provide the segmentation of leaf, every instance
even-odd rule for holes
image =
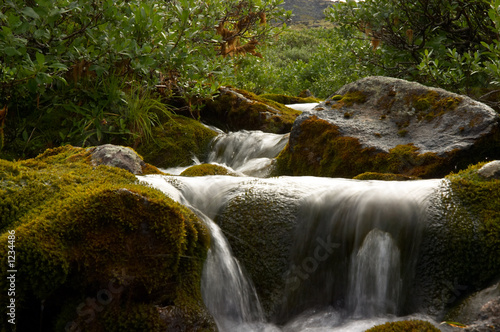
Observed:
[[[33,9],[32,7],[25,7],[21,12],[26,16],[30,17],[34,19],[39,19],[40,17]]]
[[[4,53],[8,56],[13,56],[20,55],[22,54],[13,47],[7,47],[4,49]]]
[[[44,66],[45,62],[45,56],[41,53],[37,52],[36,55],[36,59],[38,63],[38,64],[40,67]]]

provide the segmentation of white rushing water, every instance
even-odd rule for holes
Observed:
[[[261,131],[248,131],[244,130],[239,132],[221,133],[211,142],[211,151],[205,160],[200,161],[198,158],[193,158],[194,165],[203,162],[215,164],[223,166],[240,175],[261,177],[265,177],[269,175],[271,165],[273,160],[285,146],[288,141],[288,134],[275,134],[265,133]],[[174,167],[163,170],[168,174],[179,175],[190,166],[185,167]]]
[[[146,176],[140,178],[203,215],[212,235],[212,245],[205,266],[202,287],[205,303],[216,320],[220,331],[363,331],[377,324],[398,319],[413,318],[430,319],[422,316],[397,317],[399,308],[404,302],[404,280],[411,273],[414,251],[418,249],[418,244],[426,198],[439,187],[440,181],[434,180],[403,182],[365,181],[308,177],[288,177],[261,179],[256,178],[223,176],[183,177]],[[301,205],[296,242],[292,250],[291,267],[295,261],[304,262],[306,257],[314,257],[315,243],[311,240],[327,234],[334,234],[339,254],[349,258],[335,266],[329,259],[321,266],[314,267],[298,288],[291,289],[288,295],[292,301],[283,305],[283,310],[292,313],[287,317],[288,322],[279,326],[266,321],[250,279],[245,278],[242,267],[233,256],[228,243],[220,229],[212,220],[229,200],[241,194],[243,185],[249,183],[257,190],[288,190],[297,196]],[[343,310],[330,306],[336,296],[347,298]],[[312,302],[317,303],[313,308],[308,305]]]
[[[289,136],[246,131],[218,135],[212,144],[212,150],[206,161],[227,166],[242,177],[224,176],[185,177],[152,175],[138,177],[143,181],[160,190],[173,199],[191,208],[205,222],[211,233],[212,242],[204,268],[202,287],[204,302],[222,332],[244,331],[253,332],[270,332],[337,331],[360,332],[388,321],[408,319],[432,320],[420,314],[398,317],[407,313],[402,309],[410,301],[408,289],[413,277],[422,233],[426,223],[426,209],[429,198],[440,186],[441,180],[428,180],[403,182],[367,181],[311,177],[254,178],[247,175],[263,177],[268,175],[272,160],[286,145]],[[267,321],[252,281],[245,275],[244,268],[233,255],[231,248],[221,229],[214,221],[228,203],[238,198],[238,204],[246,205],[245,194],[250,187],[254,194],[262,193],[263,197],[278,197],[278,192],[299,207],[296,215],[289,221],[297,228],[290,248],[289,269],[283,290],[283,299],[277,309],[276,323]],[[287,209],[286,202],[277,202],[280,208]],[[272,218],[264,222],[274,223]]]

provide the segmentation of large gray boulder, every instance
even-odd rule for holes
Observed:
[[[297,118],[292,129],[289,145],[278,159],[278,174],[313,175],[352,177],[364,172],[394,173],[424,177],[439,177],[457,168],[463,168],[472,163],[500,157],[499,116],[492,108],[468,97],[446,91],[399,79],[375,76],[362,79],[344,86],[331,97],[316,107],[310,112],[305,112]]]

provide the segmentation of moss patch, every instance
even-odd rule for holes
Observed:
[[[446,113],[455,110],[458,106],[464,99],[460,97],[441,97],[437,92],[432,90],[424,94],[409,96],[407,101],[414,107],[417,112],[417,118],[419,121],[423,119],[430,121],[436,117],[440,117]]]
[[[217,136],[216,132],[206,127],[197,121],[180,115],[173,115],[170,119],[163,124],[163,128],[159,127],[153,128],[153,135],[156,139],[146,144],[142,144],[136,148],[137,152],[142,155],[145,161],[158,167],[189,166],[192,162],[193,155],[200,156],[205,154],[209,146],[210,141]]]
[[[340,97],[341,96],[334,96],[328,101],[330,106],[334,109],[340,109],[343,107],[347,107],[351,106],[356,103],[361,104],[359,103],[364,103],[367,99],[367,97],[363,92],[359,91],[352,91],[346,93]]]
[[[389,322],[381,325],[376,326],[365,331],[366,332],[439,332],[440,330],[432,325],[430,322],[419,320],[410,320],[406,321]]]
[[[402,181],[415,180],[419,179],[417,177],[407,176],[399,174],[385,173],[365,172],[354,177],[353,179],[360,180],[373,180],[394,181]]]
[[[327,121],[312,116],[301,123],[298,136],[293,138],[277,158],[274,175],[306,175],[351,178],[366,172],[388,173],[399,174],[406,176],[425,178],[439,177],[447,164],[448,160],[431,153],[419,154],[419,149],[411,144],[399,145],[386,152],[378,151],[374,148],[364,148],[356,138],[341,136],[338,128]]]
[[[116,317],[128,317],[127,326],[147,326],[150,331],[163,331],[168,321],[162,320],[156,306],[173,305],[186,311],[204,312],[199,286],[203,262],[209,245],[209,235],[204,226],[193,213],[156,190],[139,184],[135,176],[124,170],[106,166],[93,167],[89,161],[90,156],[87,150],[68,146],[47,151],[36,158],[18,162],[0,161],[0,241],[7,243],[8,231],[16,231],[16,316],[19,330],[56,330],[55,326],[64,327],[74,324],[84,331],[108,331],[109,321],[119,321]],[[7,263],[0,268],[0,290],[7,294]],[[0,246],[0,256],[7,257],[7,246]],[[40,323],[40,304],[44,301],[43,323]],[[92,298],[100,310],[91,308]],[[6,315],[1,320],[3,327],[7,326]],[[1,305],[6,305],[7,298],[2,296]]]
[[[224,167],[218,165],[210,164],[203,164],[199,165],[195,165],[187,169],[180,174],[182,176],[188,176],[192,177],[196,176],[219,175],[230,175],[230,172]]]
[[[480,163],[456,174],[452,174],[447,177],[450,183],[455,202],[464,208],[478,223],[478,232],[483,241],[480,249],[481,253],[477,256],[471,257],[467,255],[471,259],[468,266],[478,268],[471,270],[479,271],[483,270],[480,276],[476,278],[477,285],[481,285],[500,274],[500,180],[497,179],[487,180],[477,174],[477,170],[486,163]]]
[[[286,95],[278,94],[260,94],[259,98],[272,101],[277,102],[281,104],[290,104],[311,103],[319,103],[321,100],[317,98],[313,97],[306,97],[306,98],[290,96]]]

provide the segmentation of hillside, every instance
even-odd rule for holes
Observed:
[[[333,2],[329,0],[285,0],[284,7],[288,10],[292,11],[294,15],[292,19],[293,23],[301,22],[318,20],[322,20],[324,17],[323,11]]]

